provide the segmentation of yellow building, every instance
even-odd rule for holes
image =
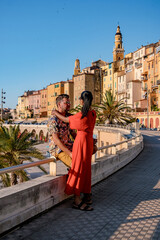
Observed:
[[[114,66],[113,62],[109,63],[108,63],[104,66],[102,66],[103,76],[103,93],[104,95],[106,91],[111,90],[114,94],[114,87],[115,89],[114,82]]]
[[[158,87],[158,107],[160,110],[160,40],[157,44],[156,48],[155,49],[155,82]]]
[[[158,110],[158,107],[160,110],[160,92],[159,94],[160,88],[160,65],[159,67],[160,61],[160,42],[155,43],[157,44],[150,44],[146,46],[145,47],[145,57],[143,63],[142,82],[143,80],[143,89],[147,97],[147,92],[148,94],[148,101],[149,111],[154,110]],[[146,103],[147,105],[147,101],[146,99]]]
[[[66,82],[62,81],[60,82],[48,85],[47,88],[48,105],[47,110],[47,114],[49,118],[51,115],[52,109],[55,108],[56,108],[56,100],[57,96],[64,93],[64,83]]]
[[[47,115],[48,105],[47,107],[48,103],[47,91],[47,87],[45,90],[45,88],[41,90],[40,91],[40,117],[47,117]]]
[[[25,117],[25,111],[26,103],[25,105],[26,101],[26,97],[23,95],[18,97],[18,101],[17,112],[18,118],[20,118],[24,119]]]
[[[120,31],[120,26],[118,26],[117,29],[115,36],[115,44],[113,52],[113,62],[108,63],[104,66],[102,67],[103,77],[103,93],[104,95],[107,90],[111,90],[114,96],[118,99],[117,92],[118,94],[118,77],[123,73],[124,75],[125,68],[124,51],[122,43],[122,35]]]

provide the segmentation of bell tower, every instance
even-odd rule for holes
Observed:
[[[80,72],[80,63],[79,59],[76,59],[75,62],[74,75],[78,75]]]
[[[118,24],[117,30],[115,36],[115,46],[113,50],[113,62],[118,61],[116,60],[120,60],[124,58],[124,49],[122,45],[123,41],[122,43],[122,35],[120,30],[120,26]]]

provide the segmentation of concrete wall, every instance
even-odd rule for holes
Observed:
[[[58,176],[54,177],[47,175],[27,182],[0,190],[0,234],[18,225],[36,215],[52,207],[68,197],[64,194],[64,190],[66,182],[66,175],[62,176]],[[92,164],[92,185],[93,185],[104,179],[118,170],[127,164],[131,161],[142,151],[143,147],[143,140],[136,143],[136,145],[132,145],[128,150],[120,150],[117,155],[105,156],[96,160],[96,162]]]

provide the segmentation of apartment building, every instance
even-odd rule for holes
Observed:
[[[43,88],[45,89],[40,90],[40,117],[47,117],[47,108],[48,110],[47,106],[48,102],[47,92],[47,88]]]
[[[86,90],[91,91],[93,95],[93,104],[96,103],[100,103],[101,100],[102,84],[101,67],[105,65],[106,64],[104,61],[100,60],[93,62],[91,67],[84,68],[81,73],[80,70],[80,66],[78,69],[77,73],[75,68],[73,72],[78,74],[74,75],[73,74],[74,90],[74,107],[78,105],[79,105],[79,98],[82,92]],[[75,67],[77,62],[80,64],[81,63],[76,60]]]
[[[72,79],[71,80],[67,80],[64,84],[64,93],[69,95],[70,99],[70,104],[71,102],[70,108],[72,109],[74,106],[74,83]]]
[[[80,59],[75,60],[74,74],[70,80],[54,83],[49,85],[44,89],[37,91],[28,91],[18,98],[18,103],[17,110],[18,116],[22,118],[36,116],[47,117],[51,116],[51,112],[53,108],[56,108],[56,97],[60,94],[65,93],[70,96],[71,104],[71,109],[79,104],[79,98],[82,91],[88,90],[92,92],[93,96],[93,103],[100,103],[103,95],[107,90],[111,90],[117,101],[126,97],[126,103],[134,109],[135,107],[137,111],[147,111],[147,106],[149,111],[160,109],[160,42],[149,44],[141,47],[135,51],[127,54],[124,57],[124,51],[122,38],[122,34],[120,30],[120,26],[118,26],[116,30],[113,53],[113,62],[107,62],[100,60],[92,62],[91,66],[85,68],[81,70],[80,65]]]
[[[56,100],[57,96],[64,93],[64,86],[65,82],[63,81],[55,83],[54,83],[47,86],[47,97],[48,99],[47,114],[49,118],[51,115],[52,109],[55,109],[57,107],[56,104]]]
[[[17,113],[17,117],[20,118],[25,118],[25,102],[26,98],[23,94],[22,96],[19,96],[18,99],[18,104],[16,109]]]

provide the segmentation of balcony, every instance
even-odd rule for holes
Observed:
[[[157,89],[158,87],[158,85],[152,85],[152,89]]]
[[[142,63],[135,62],[135,68],[141,68],[142,67]]]
[[[123,94],[126,93],[126,89],[121,89],[120,91],[119,89],[117,93],[119,94]]]
[[[149,79],[145,76],[141,76],[141,80],[143,81],[147,81]]]

